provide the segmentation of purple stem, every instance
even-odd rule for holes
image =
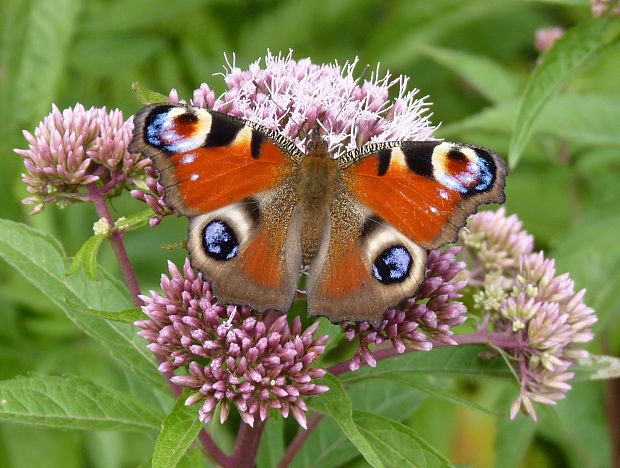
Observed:
[[[121,269],[126,284],[131,294],[133,303],[137,307],[143,305],[143,301],[139,298],[140,292],[139,284],[124,245],[124,238],[122,232],[114,231],[110,237],[110,241]],[[111,227],[114,227],[114,221],[105,200],[105,195],[110,188],[100,188],[95,184],[88,185],[89,193],[89,199],[94,205],[99,216],[105,219]],[[198,437],[206,454],[212,457],[219,465],[226,466],[231,459],[217,445],[208,432],[203,428]],[[165,374],[167,379],[172,393],[175,398],[180,395],[181,389],[176,385],[170,381],[171,374]]]
[[[123,242],[123,233],[113,229],[110,239],[111,244],[116,256],[127,286],[132,297],[133,304],[138,307],[144,304],[139,297],[140,291],[138,280],[132,266]],[[114,221],[105,200],[105,192],[94,183],[88,186],[90,199],[95,206],[97,213],[100,217],[105,219],[112,228],[114,227]]]
[[[322,419],[324,415],[322,414],[316,414],[310,419],[306,430],[302,430],[297,433],[291,442],[280,461],[278,464],[278,468],[287,468],[293,460],[295,456],[312,432]]]
[[[255,466],[255,461],[258,450],[261,437],[266,423],[262,421],[257,421],[252,427],[242,421],[240,426],[233,455],[228,464],[225,468],[243,468]]]
[[[470,334],[455,335],[451,337],[460,345],[477,344],[482,344],[493,345],[505,349],[518,349],[523,347],[524,345],[520,340],[516,340],[513,334],[497,332],[478,331]],[[315,414],[309,422],[307,430],[298,432],[287,449],[279,463],[277,468],[286,468],[293,460],[299,450],[310,435],[322,419],[323,415],[319,414]],[[394,348],[385,348],[376,350],[372,353],[377,361],[400,355]],[[349,365],[351,361],[347,360],[331,367],[327,370],[332,374],[337,376],[349,371]],[[440,342],[434,342],[433,347],[442,347],[455,346]],[[415,349],[406,349],[405,353],[418,351]]]

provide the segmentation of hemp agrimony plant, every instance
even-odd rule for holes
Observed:
[[[467,403],[440,373],[499,378],[513,383],[514,397],[504,417],[516,418],[520,411],[535,420],[541,409],[564,398],[577,371],[586,376],[607,375],[612,362],[589,354],[584,346],[594,338],[591,328],[597,317],[569,275],[557,273],[554,261],[541,251],[515,214],[508,215],[504,208],[472,215],[457,244],[429,252],[425,278],[416,295],[387,312],[379,325],[366,322],[337,324],[305,315],[302,298],[286,316],[274,311],[259,313],[245,306],[218,302],[209,283],[185,261],[181,266],[169,261],[158,290],[142,291],[124,238],[136,229],[156,229],[171,213],[149,161],[128,151],[134,124],[119,111],[75,105],[72,109],[53,109],[32,132],[24,131],[25,148],[14,150],[24,161],[23,181],[31,195],[22,202],[33,206],[32,215],[53,204],[70,210],[75,203],[91,204],[99,220],[94,223],[94,233],[68,265],[56,240],[27,226],[3,221],[3,228],[12,232],[14,252],[2,251],[5,258],[26,275],[81,328],[104,345],[129,374],[136,393],[118,392],[77,377],[25,377],[16,380],[0,402],[4,412],[33,407],[32,394],[43,391],[41,406],[55,404],[67,418],[64,427],[80,428],[150,430],[157,434],[152,466],[170,466],[203,456],[189,447],[199,445],[205,457],[222,466],[253,466],[275,432],[286,442],[272,461],[283,467],[309,455],[320,461],[321,453],[311,453],[330,420],[372,466],[392,466],[402,459],[409,461],[424,458],[445,467],[451,463],[408,426],[376,413],[359,411],[348,394],[361,384],[386,380],[452,402]],[[354,74],[356,63],[319,65],[287,55],[268,55],[244,70],[229,62],[222,76],[227,88],[220,97],[204,82],[188,100],[192,105],[252,120],[285,135],[303,150],[310,130],[319,124],[332,152],[339,153],[373,142],[434,138],[435,127],[430,124],[427,99],[409,87],[409,80],[376,70],[358,80]],[[109,202],[125,190],[148,207],[146,214],[114,216]],[[125,288],[96,264],[101,243],[110,241],[123,276]],[[223,424],[236,436],[232,451],[226,451],[217,436]],[[176,90],[158,98],[140,89],[145,101],[181,102]]]

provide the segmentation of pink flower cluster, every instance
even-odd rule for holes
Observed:
[[[201,274],[195,274],[187,260],[181,273],[173,263],[169,264],[170,276],[162,275],[163,296],[153,291],[149,296],[140,296],[145,304],[142,309],[149,319],[135,323],[143,330],[138,334],[150,342],[149,349],[164,360],[159,368],[162,373],[170,373],[184,367],[189,375],[173,375],[171,382],[195,390],[185,403],[189,405],[202,402],[199,412],[200,421],[209,421],[219,405],[221,423],[227,419],[231,405],[235,406],[246,423],[252,426],[257,416],[264,422],[270,408],[278,409],[285,418],[291,413],[302,427],[306,427],[305,413],[307,408],[303,397],[328,391],[328,387],[312,382],[326,374],[324,370],[311,366],[322,353],[328,336],[313,338],[319,322],[303,330],[298,316],[289,324],[286,316],[274,312],[259,314],[246,307],[225,306],[214,302],[210,284],[202,279]]]
[[[497,211],[479,213],[471,218],[467,230],[462,233],[461,238],[471,262],[471,283],[479,288],[474,297],[476,307],[483,316],[482,324],[491,324],[493,330],[512,335],[519,345],[504,351],[515,358],[515,369],[520,381],[520,393],[512,407],[511,416],[515,417],[520,408],[535,420],[536,414],[532,402],[551,404],[562,398],[571,387],[567,382],[574,377],[570,369],[579,359],[587,358],[588,354],[582,346],[594,338],[590,327],[597,321],[594,311],[583,302],[585,289],[575,293],[574,284],[568,274],[556,275],[554,260],[545,258],[542,252],[533,253],[533,238],[521,228],[521,223],[515,215],[506,217],[504,207]]]
[[[73,108],[61,111],[53,104],[51,113],[47,115],[35,130],[34,134],[24,131],[24,135],[29,145],[28,149],[15,149],[16,153],[23,157],[26,170],[22,178],[32,196],[22,201],[34,206],[32,213],[40,212],[47,203],[58,203],[61,207],[72,201],[84,201],[89,198],[85,188],[92,184],[97,184],[107,193],[118,190],[133,177],[141,174],[149,162],[138,155],[128,153],[127,147],[132,138],[133,128],[132,119],[124,120],[122,112],[117,109],[109,112],[104,108],[95,108],[85,109],[80,103]]]

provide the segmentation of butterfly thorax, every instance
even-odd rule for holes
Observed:
[[[338,171],[337,163],[326,151],[313,151],[304,157],[300,164],[298,172],[298,201],[302,214],[302,248],[304,264],[309,264],[317,253],[318,249],[329,214],[329,209],[336,188]]]

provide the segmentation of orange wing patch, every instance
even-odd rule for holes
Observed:
[[[172,190],[172,197],[177,192],[184,206],[192,212],[208,212],[238,201],[273,187],[292,174],[292,166],[290,162],[278,147],[269,141],[264,142],[257,160],[252,157],[250,147],[250,130],[247,126],[232,144],[221,147],[201,147],[185,153],[177,154],[171,157],[173,177],[177,185]]]
[[[423,246],[430,245],[441,234],[458,205],[461,197],[458,193],[445,187],[433,180],[412,172],[407,166],[392,163],[383,177],[378,175],[379,157],[367,157],[349,170],[351,175],[348,179],[348,187],[357,199],[399,230],[414,242]]]

